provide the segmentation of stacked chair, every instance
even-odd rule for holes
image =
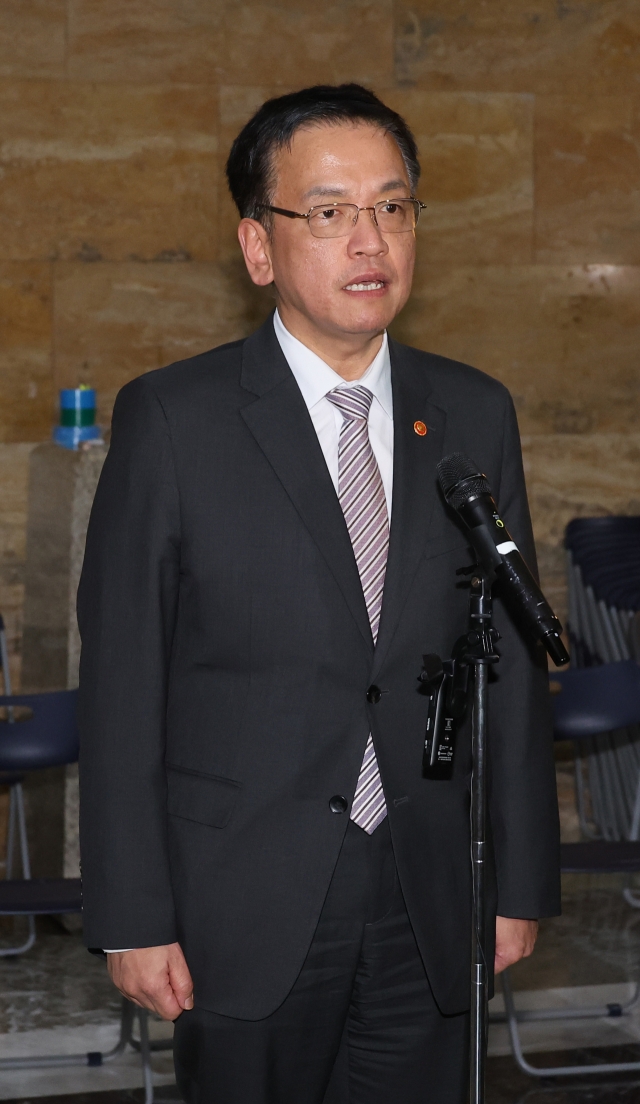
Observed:
[[[629,876],[640,873],[640,578],[640,517],[578,518],[569,524],[566,535],[569,603],[568,625],[571,643],[572,669],[553,674],[555,739],[573,741],[575,750],[577,803],[584,842],[562,845],[561,863],[563,873],[621,873]],[[636,981],[634,993],[625,1005],[613,1004],[602,1007],[516,1011],[508,970],[501,976],[506,1013],[491,1016],[492,1020],[507,1022],[512,1050],[518,1066],[535,1078],[640,1071],[640,1062],[584,1064],[561,1067],[535,1067],[523,1056],[518,1023],[528,1020],[552,1020],[627,1016],[640,1000],[640,986]],[[640,908],[640,899],[628,888],[624,896],[630,905]]]
[[[569,606],[568,621],[573,666],[581,668],[630,660],[640,661],[640,517],[575,518],[568,526],[566,536]],[[640,730],[637,724],[586,740],[576,755],[576,794],[582,832],[585,838],[616,840],[640,838]],[[590,815],[586,807],[585,765],[590,799]],[[632,894],[627,893],[628,902],[640,906]]]

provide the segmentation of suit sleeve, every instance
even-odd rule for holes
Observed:
[[[494,682],[490,686],[490,817],[496,866],[499,916],[533,918],[560,914],[559,825],[553,745],[553,730],[546,655],[542,645],[530,645],[495,586],[494,622],[502,637],[498,646],[501,657]],[[525,485],[517,420],[511,397],[507,396],[504,424],[502,470],[497,499],[502,516],[529,567],[537,575],[536,557]]]
[[[80,831],[85,939],[88,946],[125,947],[156,946],[177,940],[167,844],[166,784],[164,767],[167,676],[178,594],[180,533],[178,496],[169,431],[164,411],[149,381],[143,376],[127,385],[116,398],[111,443],[99,483],[88,529],[85,558],[78,595],[78,618],[82,642],[79,700],[80,754]]]

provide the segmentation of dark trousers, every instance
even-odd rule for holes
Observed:
[[[236,1020],[198,1008],[182,1014],[175,1025],[174,1050],[177,1083],[187,1104],[463,1104],[468,1094],[468,1014],[442,1016],[434,1002],[412,931],[399,884],[387,820],[370,837],[350,822],[309,953],[291,993],[274,1013],[259,1021]]]

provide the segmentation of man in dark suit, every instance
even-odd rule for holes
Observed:
[[[236,139],[226,168],[240,215],[239,239],[252,281],[274,286],[277,311],[253,336],[134,380],[117,396],[111,446],[94,503],[79,598],[81,634],[81,831],[86,943],[107,950],[113,982],[134,1001],[174,1020],[177,1083],[192,1104],[459,1104],[465,1098],[470,970],[469,729],[462,730],[451,781],[426,780],[420,771],[428,701],[418,690],[422,653],[446,654],[466,626],[467,598],[455,571],[470,562],[466,537],[438,494],[435,465],[447,452],[466,452],[487,474],[509,528],[530,564],[534,558],[514,409],[505,387],[473,368],[399,345],[385,331],[409,297],[414,261],[419,170],[414,139],[403,120],[365,89],[353,85],[305,90],[266,103]],[[528,647],[497,595],[495,622],[502,635],[500,669],[491,685],[489,906],[497,970],[532,952],[538,917],[558,911],[558,826],[544,657]]]

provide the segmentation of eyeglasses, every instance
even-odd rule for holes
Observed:
[[[426,204],[414,198],[405,198],[380,201],[371,207],[359,207],[355,204],[347,203],[335,203],[313,207],[306,213],[300,213],[265,204],[257,205],[262,209],[290,218],[306,219],[312,234],[318,238],[334,238],[349,235],[355,226],[361,211],[370,211],[372,220],[383,234],[410,232],[414,230],[418,222],[420,211],[426,209]]]

